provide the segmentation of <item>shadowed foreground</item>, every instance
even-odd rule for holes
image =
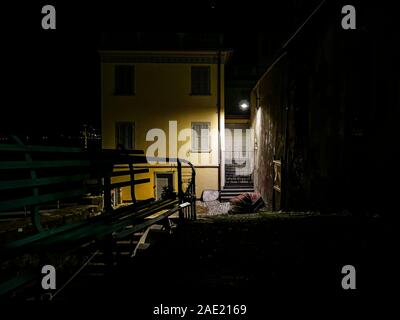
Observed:
[[[306,214],[279,214],[264,213],[232,216],[224,215],[205,218],[189,224],[171,237],[162,239],[144,254],[93,287],[67,291],[59,297],[71,301],[129,301],[134,305],[141,305],[144,300],[146,304],[189,303],[250,303],[256,301],[263,301],[269,297],[281,297],[289,301],[293,298],[312,301],[316,298],[331,299],[373,298],[388,294],[395,268],[394,263],[394,226],[377,217],[363,218],[335,215],[325,216]],[[357,273],[357,289],[345,291],[341,288],[342,267],[349,264],[355,266]],[[257,308],[263,308],[262,304],[257,304]]]

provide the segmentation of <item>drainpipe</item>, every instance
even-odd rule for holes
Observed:
[[[221,126],[220,122],[221,118],[220,112],[221,114],[221,60],[221,51],[219,48],[218,53],[218,60],[217,81],[217,107],[218,129],[218,189],[220,192],[221,188],[221,160],[222,156],[221,147]]]

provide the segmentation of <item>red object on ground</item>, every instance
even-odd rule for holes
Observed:
[[[256,212],[262,207],[265,205],[263,200],[261,196],[258,192],[249,192],[247,193],[243,193],[235,197],[230,200],[231,206],[231,210],[230,208],[229,213],[251,213]]]

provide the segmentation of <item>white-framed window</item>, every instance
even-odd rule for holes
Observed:
[[[210,142],[210,123],[208,122],[192,122],[192,129],[191,146],[192,152],[209,152],[211,151]]]

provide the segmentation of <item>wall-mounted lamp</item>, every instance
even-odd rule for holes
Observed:
[[[240,108],[243,110],[247,110],[249,108],[249,104],[247,100],[241,100],[239,103]]]

